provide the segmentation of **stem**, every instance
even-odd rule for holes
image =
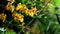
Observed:
[[[58,16],[58,14],[56,14],[57,19],[60,25],[60,20]]]

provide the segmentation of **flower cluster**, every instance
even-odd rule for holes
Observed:
[[[16,10],[20,10],[23,11],[27,9],[26,5],[24,4],[18,3],[16,9]]]
[[[32,9],[27,9],[25,12],[25,14],[30,16],[33,17],[35,15],[37,15],[37,11],[36,6],[34,9],[32,6]]]
[[[24,16],[21,14],[17,14],[19,13],[15,12],[11,15],[15,18],[14,19],[19,21],[22,22],[24,21]]]
[[[7,7],[6,5],[6,10],[11,10],[9,11],[13,12],[15,7],[11,4],[13,3],[8,2]]]
[[[26,14],[27,15],[31,16],[32,17],[35,15],[37,15],[37,11],[36,7],[31,7],[31,9],[28,9],[26,5],[24,4],[18,3],[20,4],[17,4],[16,10],[20,10],[21,12]]]
[[[21,15],[24,14],[27,16],[35,17],[33,16],[36,15],[37,15],[37,11],[36,7],[31,7],[31,9],[27,9],[29,8],[24,4],[19,3],[15,6],[12,4],[16,1],[14,0],[10,0],[7,4],[5,8],[5,10],[11,11],[12,15],[12,18],[13,16],[15,20],[17,20],[22,23],[22,28],[24,28],[24,15]],[[0,13],[0,20],[1,20],[5,21],[7,14],[6,16],[3,12],[1,15]],[[19,14],[18,11],[21,11]]]

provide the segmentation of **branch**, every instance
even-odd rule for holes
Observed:
[[[41,9],[40,11],[39,9],[39,13],[44,9],[49,2],[51,2],[51,0],[46,0],[44,5]]]
[[[58,14],[56,14],[57,19],[60,25],[60,18],[59,20],[60,16],[59,18]]]

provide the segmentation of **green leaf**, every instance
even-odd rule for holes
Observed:
[[[7,32],[4,34],[16,34],[16,32],[12,31],[11,32]]]
[[[60,6],[60,0],[54,0],[54,4],[57,6]]]

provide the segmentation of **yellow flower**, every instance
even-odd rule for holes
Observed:
[[[25,10],[25,13],[28,17],[28,10],[29,9]]]
[[[9,11],[13,12],[15,7],[9,2],[8,3],[6,7],[6,10],[11,10]]]
[[[18,3],[20,4],[17,4],[16,10],[21,10],[22,12],[23,14],[24,12],[27,8],[25,4]]]
[[[32,10],[28,10],[28,12],[29,16],[33,17],[34,15],[33,11]]]
[[[23,11],[27,9],[26,5],[24,4],[22,4],[23,7],[19,9]]]
[[[6,14],[2,13],[1,15],[0,13],[0,20],[4,20],[2,21],[4,22],[6,18]]]
[[[11,3],[9,1],[6,7],[6,10],[9,10],[11,5]]]
[[[35,8],[31,7],[31,9],[29,9],[25,10],[25,14],[30,16],[33,17],[35,16],[33,15],[37,15],[37,10],[35,6]]]
[[[17,4],[16,10],[18,10],[23,7],[20,2],[19,4]]]
[[[34,14],[37,15],[37,11],[36,7],[33,8],[32,6],[32,9],[31,9]]]
[[[19,21],[22,22],[24,21],[24,16],[20,14],[19,14],[16,12],[15,12],[11,15],[15,18],[14,19]]]
[[[28,15],[32,17],[34,16],[34,14],[32,10],[28,9],[25,11],[26,16],[27,15],[28,17]]]

